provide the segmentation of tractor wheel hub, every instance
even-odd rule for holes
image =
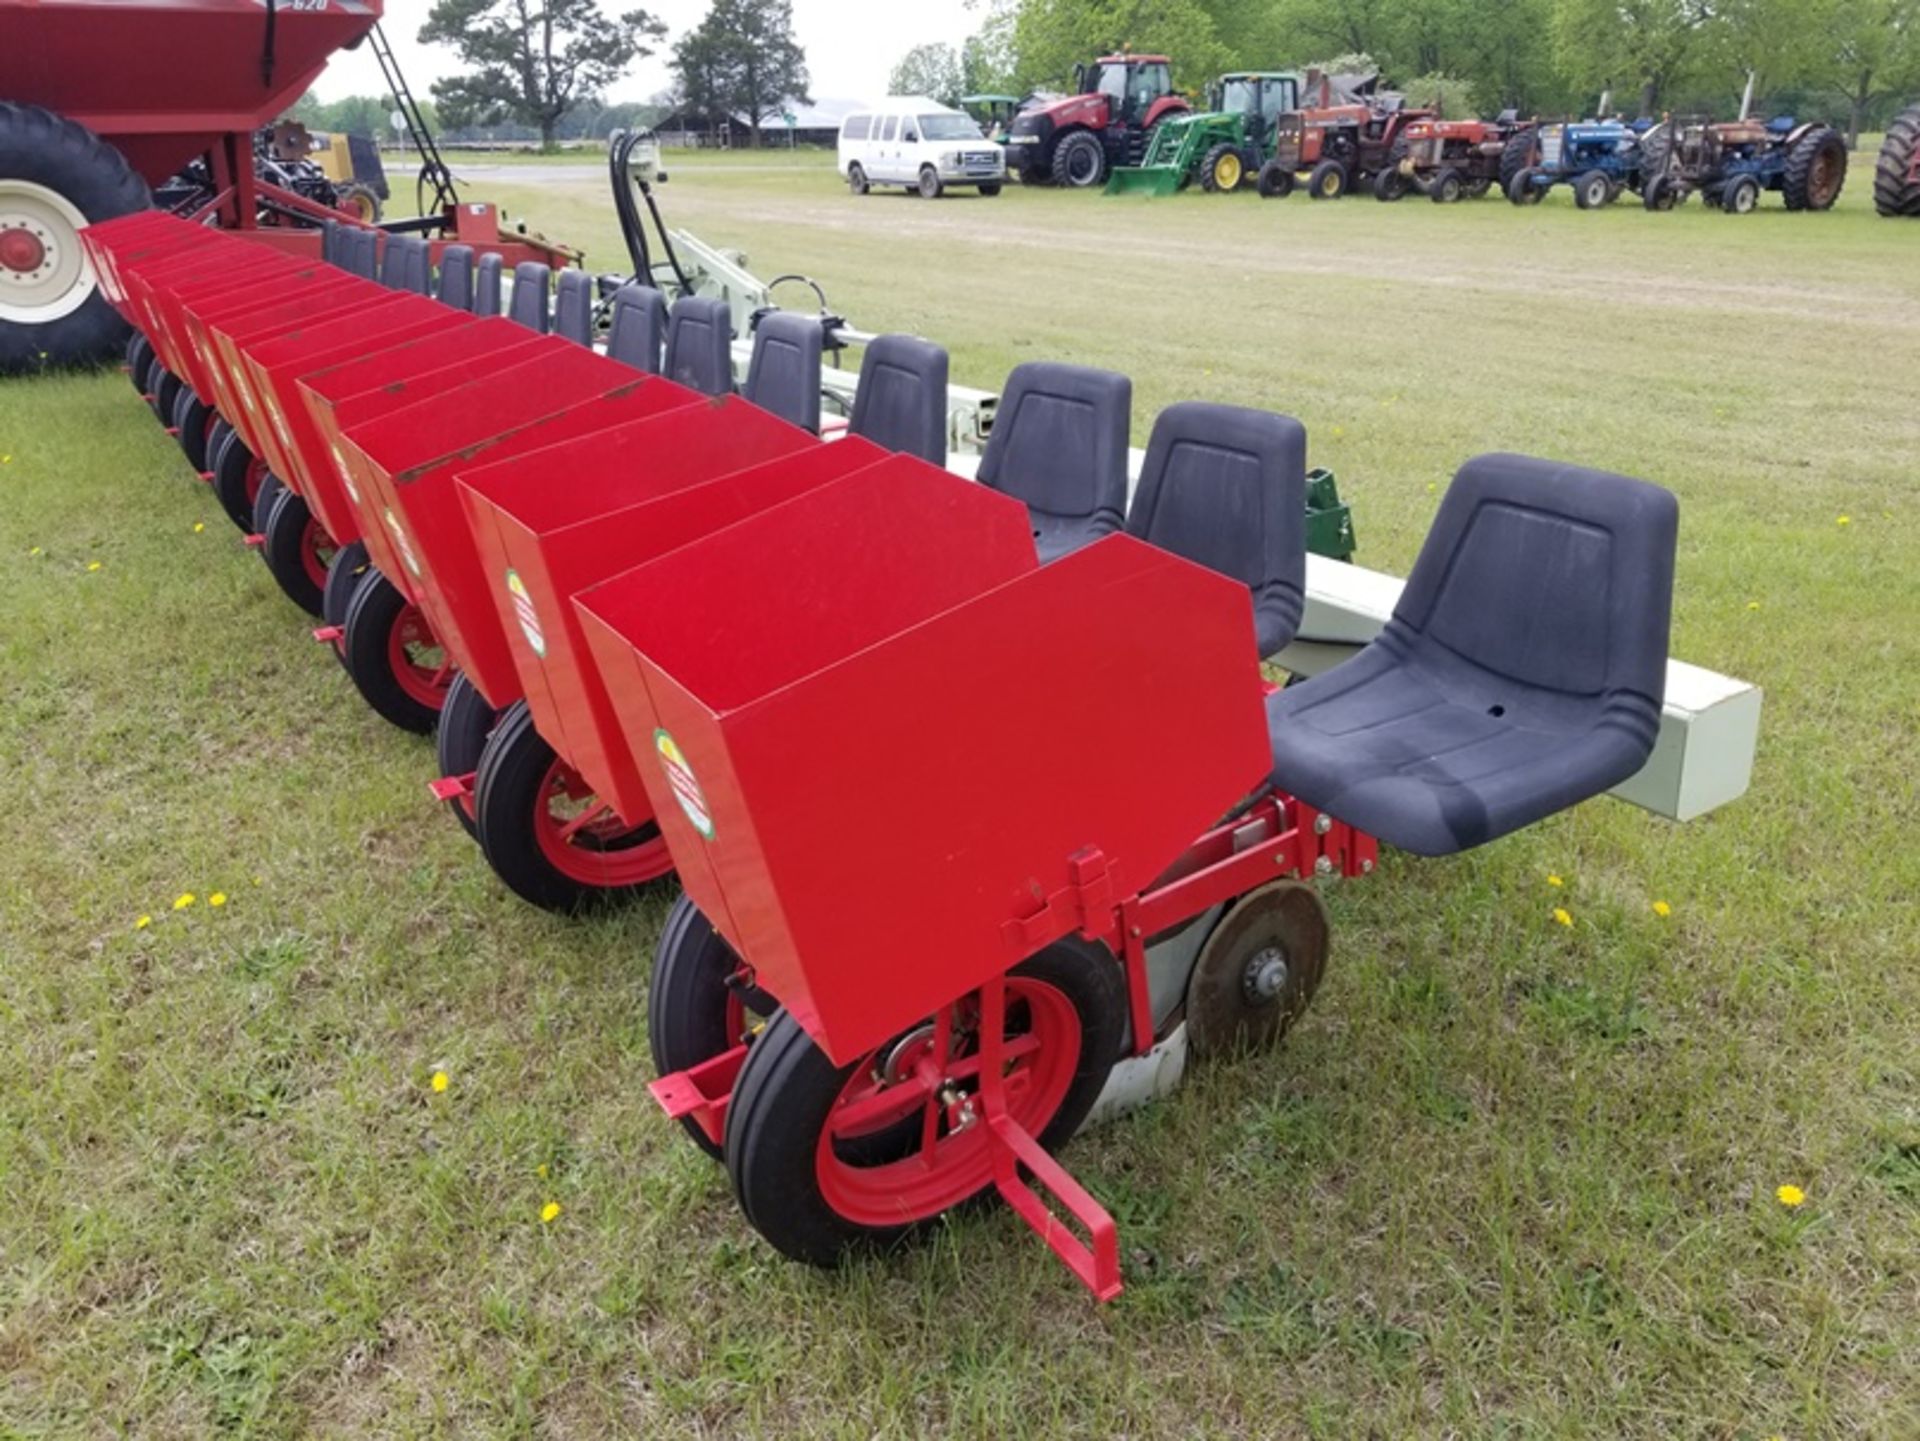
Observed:
[[[42,238],[32,230],[22,227],[0,230],[0,268],[21,275],[29,276],[40,270],[46,261],[46,246]]]
[[[1256,1006],[1271,1004],[1285,991],[1289,977],[1289,970],[1284,953],[1277,947],[1269,947],[1261,950],[1249,959],[1242,976],[1242,989],[1248,1004]]]

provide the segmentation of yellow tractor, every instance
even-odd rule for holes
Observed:
[[[370,136],[310,132],[298,121],[281,121],[268,131],[266,149],[269,157],[283,167],[311,166],[332,188],[331,206],[348,210],[366,223],[376,223],[382,218],[382,203],[389,198],[390,191],[377,145]]]

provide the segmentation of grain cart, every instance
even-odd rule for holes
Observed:
[[[1308,72],[1306,107],[1278,117],[1273,153],[1258,170],[1258,190],[1263,198],[1282,198],[1292,193],[1299,175],[1305,173],[1307,194],[1315,200],[1339,198],[1384,170],[1396,168],[1405,155],[1405,128],[1414,122],[1438,117],[1432,108],[1407,108],[1403,95],[1378,90],[1378,75],[1325,75]]]
[[[0,373],[103,358],[127,339],[125,327],[101,298],[78,237],[86,225],[149,207],[157,190],[191,210],[194,217],[301,256],[318,257],[321,222],[340,213],[258,172],[255,137],[312,85],[333,52],[371,40],[398,95],[410,100],[377,30],[382,0],[0,0]],[[518,260],[564,260],[564,253],[532,236],[502,233],[494,206],[451,203],[450,191],[438,177],[433,184],[434,214],[391,227],[433,231],[435,254],[453,239]]]
[[[1102,185],[1112,167],[1138,165],[1146,151],[1152,131],[1162,120],[1191,111],[1189,101],[1172,91],[1169,59],[1165,56],[1122,54],[1104,57],[1089,65],[1076,66],[1074,95],[1032,105],[1014,116],[1006,140],[1006,164],[1025,183],[1090,188]]]
[[[1505,192],[1514,205],[1536,204],[1557,184],[1571,186],[1577,207],[1596,210],[1612,203],[1626,190],[1640,188],[1640,139],[1646,127],[1613,120],[1545,124],[1532,132],[1531,142],[1513,141],[1513,151],[1526,150],[1525,163],[1512,171]]]
[[[1494,121],[1427,119],[1413,121],[1405,128],[1405,152],[1399,164],[1378,172],[1372,185],[1377,198],[1391,203],[1411,192],[1419,192],[1442,204],[1482,196],[1497,185],[1502,191],[1525,162],[1523,146],[1531,129],[1531,122],[1521,122],[1511,110]]]
[[[1663,121],[1641,139],[1641,194],[1647,210],[1669,211],[1697,192],[1705,203],[1733,215],[1752,212],[1764,190],[1780,191],[1788,211],[1829,210],[1841,194],[1849,160],[1844,138],[1831,127],[1813,123],[1798,124],[1789,116],[1766,122],[1750,119],[1718,123],[1697,117]]]
[[[1207,192],[1230,192],[1238,189],[1247,174],[1256,173],[1271,150],[1278,116],[1297,109],[1301,77],[1293,73],[1246,73],[1223,75],[1210,92],[1208,112],[1172,116],[1158,123],[1139,167],[1117,167],[1108,178],[1107,193],[1173,194],[1197,180]]]
[[[1876,162],[1874,190],[1875,208],[1884,217],[1920,217],[1920,104],[1901,112],[1889,126]]]

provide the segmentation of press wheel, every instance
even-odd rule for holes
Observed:
[[[1309,1003],[1323,976],[1331,931],[1325,906],[1314,886],[1296,881],[1275,881],[1242,896],[1215,927],[1194,963],[1186,994],[1187,1042],[1198,1056],[1226,1054],[1276,1045]]]

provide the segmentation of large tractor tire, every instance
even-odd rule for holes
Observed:
[[[1501,154],[1499,166],[1499,188],[1503,194],[1511,194],[1514,178],[1532,165],[1537,145],[1537,134],[1533,129],[1527,129],[1510,136],[1506,142]]]
[[[1239,188],[1245,176],[1244,162],[1240,150],[1230,143],[1222,142],[1209,149],[1201,161],[1199,176],[1203,190],[1210,193],[1231,193]]]
[[[358,181],[351,181],[336,187],[337,206],[365,224],[374,225],[382,220],[382,205],[379,197],[372,187]]]
[[[1876,163],[1874,195],[1876,209],[1880,215],[1888,217],[1920,217],[1920,104],[1900,113],[1889,127]]]
[[[1295,189],[1296,177],[1293,171],[1278,160],[1270,159],[1263,164],[1257,174],[1257,191],[1260,196],[1267,199],[1284,198]]]
[[[79,237],[84,226],[150,206],[150,190],[117,150],[84,128],[38,107],[0,102],[0,374],[38,370],[51,366],[97,362],[116,355],[125,344],[129,329],[100,293]]]
[[[1106,152],[1099,139],[1088,131],[1078,130],[1063,138],[1056,147],[1051,166],[1053,182],[1064,188],[1096,188],[1104,184],[1108,170]]]
[[[1849,160],[1845,139],[1830,127],[1816,126],[1795,142],[1788,153],[1783,178],[1783,195],[1786,207],[1790,211],[1825,211],[1834,206],[1844,186]]]

